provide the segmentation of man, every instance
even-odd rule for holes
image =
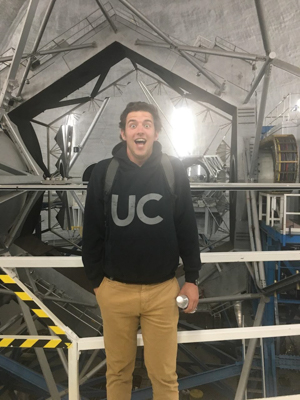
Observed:
[[[175,179],[175,196],[170,190],[161,161],[161,146],[157,141],[161,127],[161,123],[157,110],[154,106],[141,102],[134,102],[127,105],[120,118],[121,137],[123,141],[116,146],[112,152],[119,164],[111,190],[111,194],[106,198],[104,191],[107,169],[112,159],[102,160],[95,166],[89,184],[85,209],[83,240],[83,260],[87,276],[92,281],[103,319],[104,338],[107,360],[107,400],[127,400],[131,399],[132,375],[135,366],[137,329],[140,323],[144,344],[144,358],[148,374],[152,384],[154,400],[178,400],[178,387],[176,369],[178,308],[175,301],[177,294],[186,294],[190,300],[186,312],[192,312],[197,307],[199,295],[196,283],[200,266],[198,235],[187,175],[178,158],[170,157]],[[179,255],[184,262],[186,282],[180,290],[177,280],[174,276],[179,263]]]

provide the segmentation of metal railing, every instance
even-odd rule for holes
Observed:
[[[69,393],[69,398],[76,400],[80,400],[79,388],[80,382],[78,365],[80,352],[92,349],[104,349],[104,344],[103,337],[98,337],[80,338],[69,328],[62,323],[34,294],[31,290],[19,280],[15,272],[14,268],[33,268],[82,267],[82,262],[80,257],[0,257],[0,266],[4,273],[18,285],[54,322],[59,327],[64,331],[71,343],[68,349],[68,377],[69,389],[64,391],[64,394]],[[198,343],[229,340],[265,338],[269,338],[300,335],[300,324],[293,325],[259,326],[236,328],[215,329],[188,331],[182,331],[178,332],[178,343]],[[264,261],[276,261],[281,258],[285,260],[299,260],[299,251],[267,251],[265,252],[232,252],[202,253],[202,263],[235,262],[251,262],[259,260]],[[59,341],[60,337],[48,336],[25,335],[21,336],[1,335],[0,341],[11,340],[19,339],[24,340],[51,340],[55,339]],[[274,397],[273,400],[295,400],[299,398],[299,394],[291,396]],[[143,342],[142,335],[138,333],[137,338],[138,346],[142,346]]]
[[[259,220],[265,222],[267,226],[273,227],[285,235],[288,234],[300,234],[300,217],[298,223],[290,219],[290,216],[300,216],[300,211],[295,211],[291,210],[291,204],[289,204],[289,199],[294,199],[294,204],[297,204],[297,208],[300,203],[300,194],[282,193],[271,193],[259,192]]]
[[[280,123],[291,121],[296,121],[300,119],[300,93],[289,93],[267,114],[264,119],[264,126],[272,126],[277,125]]]

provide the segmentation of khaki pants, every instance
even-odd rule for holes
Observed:
[[[176,305],[175,299],[179,292],[179,286],[176,278],[167,281],[159,284],[144,285],[134,284],[126,284],[104,278],[97,292],[97,299],[102,313],[104,332],[104,339],[107,361],[107,400],[131,400],[132,376],[135,365],[137,342],[137,330],[140,322],[144,343],[144,357],[148,375],[152,384],[154,400],[178,400],[178,387],[176,369],[178,309]]]

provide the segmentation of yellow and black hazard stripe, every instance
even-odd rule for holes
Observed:
[[[30,309],[40,318],[41,318],[44,323],[60,338],[63,343],[63,346],[69,348],[71,344],[64,330],[59,327],[53,323],[52,319],[48,316],[46,312],[40,308],[30,296],[30,295],[23,291],[14,280],[13,278],[6,274],[1,274],[0,279],[3,283],[9,290],[14,292],[21,300],[25,302]]]
[[[61,339],[23,339],[3,338],[0,342],[0,348],[12,347],[27,348],[33,348],[37,347],[47,349],[63,348],[67,347],[63,342]]]

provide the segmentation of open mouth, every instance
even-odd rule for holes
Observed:
[[[140,149],[141,148],[146,144],[146,140],[141,138],[140,138],[138,139],[137,139],[134,141],[137,145]]]

